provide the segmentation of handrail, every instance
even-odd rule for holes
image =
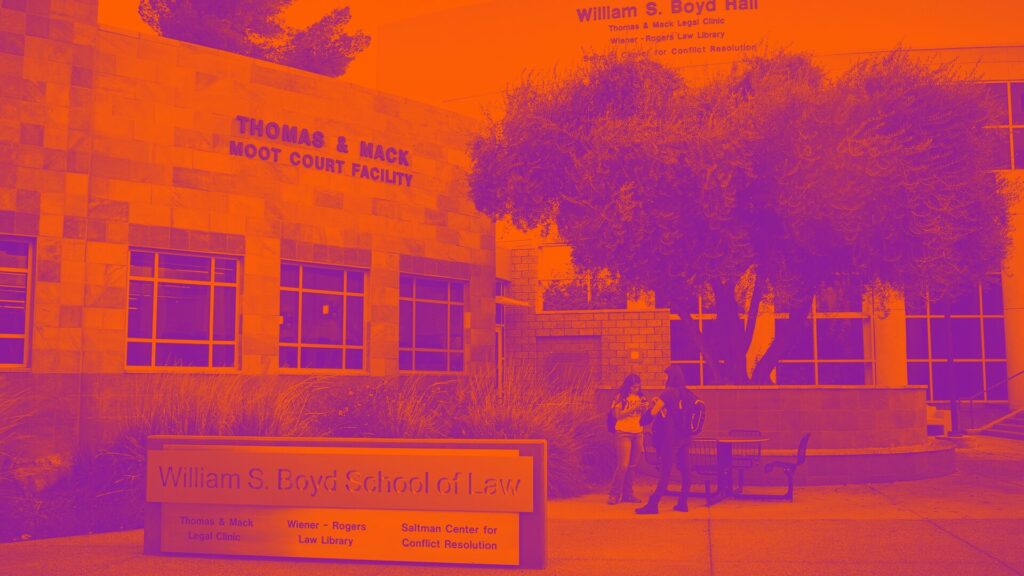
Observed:
[[[1021,370],[1008,377],[995,385],[988,387],[973,395],[967,398],[969,406],[969,411],[970,429],[975,429],[974,412],[974,401],[978,399],[987,392],[990,392],[1003,386],[1007,386],[1010,381],[1024,374],[1024,370]]]

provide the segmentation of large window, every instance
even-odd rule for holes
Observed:
[[[997,82],[984,85],[991,91],[992,99],[996,106],[997,115],[993,124],[985,129],[994,141],[995,155],[993,159],[992,168],[997,170],[1024,169],[1024,83],[1019,82],[1015,83]]]
[[[27,365],[28,327],[28,317],[30,290],[31,245],[28,241],[8,238],[0,238],[0,366],[9,367],[19,367]]]
[[[364,292],[365,271],[296,263],[282,263],[281,268],[280,310],[282,319],[280,329],[279,365],[283,368],[336,369],[362,370],[364,363]]]
[[[776,369],[776,383],[782,385],[863,385],[873,383],[870,338],[870,316],[863,311],[862,296],[858,289],[826,289],[813,300],[811,313],[806,318],[793,318],[787,314],[776,314],[775,335],[788,340],[787,351]]]
[[[464,317],[465,283],[444,279],[402,275],[400,279],[399,344],[399,369],[404,370],[427,371],[462,371],[464,366]]]
[[[238,259],[226,257],[138,250],[132,250],[130,256],[127,355],[127,366],[164,366],[228,368],[236,366],[237,320],[237,300],[240,272]]]
[[[712,371],[708,369],[707,361],[700,352],[696,339],[697,335],[703,333],[707,323],[713,321],[716,317],[714,312],[713,299],[709,296],[700,296],[694,298],[687,307],[692,313],[673,317],[670,323],[670,340],[671,362],[682,367],[687,384],[710,385],[716,384],[712,377]]]
[[[540,247],[538,258],[538,276],[541,292],[541,306],[543,311],[569,311],[582,310],[625,309],[627,305],[628,295],[609,273],[581,274],[574,269],[571,257],[572,251],[569,245],[549,245]]]
[[[994,275],[980,285],[969,290],[962,296],[950,302],[931,301],[927,299],[908,298],[906,302],[907,326],[908,383],[912,385],[928,385],[930,400],[949,400],[955,392],[961,398],[975,396],[989,400],[1005,400],[1007,396],[1006,378],[1007,373],[1002,291],[998,276]]]

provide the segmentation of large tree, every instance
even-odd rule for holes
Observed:
[[[305,29],[292,28],[284,23],[281,13],[295,0],[140,0],[139,13],[146,23],[163,36],[245,55],[335,77],[342,75],[355,56],[369,46],[370,38],[362,33],[348,34],[343,30],[351,21],[350,8],[335,9]]]
[[[989,167],[993,153],[984,128],[992,116],[986,91],[951,65],[928,65],[897,51],[861,62],[832,78],[806,56],[782,53],[748,59],[717,78],[692,86],[672,70],[652,60],[605,55],[566,77],[547,80],[528,79],[508,91],[504,115],[474,142],[470,187],[478,208],[496,217],[509,216],[522,229],[555,224],[560,237],[573,247],[574,264],[584,273],[607,269],[633,290],[651,290],[676,313],[687,315],[696,294],[713,302],[716,319],[692,335],[719,382],[766,383],[792,338],[783,327],[749,370],[747,359],[760,309],[768,302],[795,319],[808,316],[814,296],[828,290],[896,292],[948,296],[999,267],[1008,246],[1008,187]]]

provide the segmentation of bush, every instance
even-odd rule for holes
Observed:
[[[11,489],[14,478],[14,470],[19,447],[28,436],[27,431],[29,422],[38,412],[37,406],[28,393],[28,388],[17,386],[9,382],[0,382],[0,498]]]
[[[346,389],[339,401],[341,405],[337,411],[338,423],[332,428],[335,436],[393,438],[443,438],[450,435],[447,419],[440,407],[452,385],[452,381],[413,375],[414,376],[389,377]]]

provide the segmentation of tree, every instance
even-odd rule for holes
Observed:
[[[143,20],[161,35],[282,64],[333,77],[341,76],[355,56],[368,47],[371,38],[360,32],[351,35],[344,32],[351,19],[349,8],[336,9],[305,29],[295,29],[284,24],[281,14],[295,0],[140,0],[139,12]]]
[[[507,92],[505,115],[473,142],[470,188],[478,209],[495,217],[509,216],[522,229],[555,224],[560,238],[572,246],[575,266],[583,271],[609,270],[632,290],[651,290],[677,314],[691,314],[688,304],[699,293],[713,303],[717,317],[693,337],[719,382],[766,384],[793,337],[782,329],[748,372],[747,358],[760,310],[768,302],[795,318],[807,317],[815,294],[835,289],[945,295],[999,267],[1008,246],[1009,185],[987,167],[993,155],[984,128],[992,111],[984,90],[950,65],[925,65],[898,51],[860,62],[836,78],[829,77],[806,56],[783,53],[752,58],[704,84],[692,86],[667,67],[648,59],[610,55],[593,58],[587,67],[560,79],[541,81],[529,78]]]

